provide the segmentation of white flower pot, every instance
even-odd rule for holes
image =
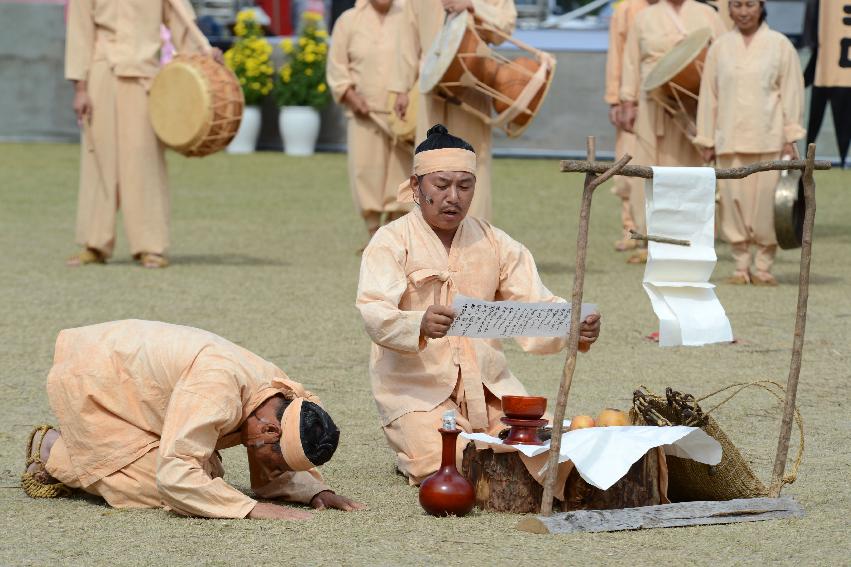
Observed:
[[[285,154],[292,156],[309,156],[314,154],[320,127],[320,114],[315,108],[308,106],[289,106],[280,108],[279,119],[279,126],[284,146]]]
[[[231,154],[246,154],[255,152],[260,132],[261,124],[261,110],[259,106],[253,105],[244,107],[242,118],[237,133],[225,150]]]

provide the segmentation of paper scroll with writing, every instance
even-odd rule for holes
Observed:
[[[509,301],[483,301],[459,295],[453,300],[452,307],[456,313],[456,317],[447,333],[451,336],[462,336],[474,338],[545,337],[565,336],[569,333],[571,308],[570,303],[529,303]],[[596,311],[596,305],[583,303],[581,313],[583,319]]]

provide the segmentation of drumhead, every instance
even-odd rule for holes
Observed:
[[[436,87],[453,61],[466,31],[469,15],[466,11],[459,14],[455,14],[449,17],[434,42],[429,48],[425,57],[420,75],[420,93],[429,93]]]
[[[645,78],[642,87],[643,91],[651,91],[667,83],[695,59],[710,40],[712,33],[709,28],[701,28],[686,36],[661,58]]]
[[[176,59],[162,68],[153,81],[149,96],[149,112],[152,126],[159,139],[167,146],[180,150],[192,146],[205,135],[213,120],[213,107],[205,76],[196,68],[187,62]]]
[[[404,120],[400,119],[395,113],[394,108],[396,97],[396,93],[390,93],[388,97],[386,108],[388,112],[387,117],[387,125],[392,134],[404,141],[414,141],[416,129],[419,94],[415,86],[408,94],[408,106]]]

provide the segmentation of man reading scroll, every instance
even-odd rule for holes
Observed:
[[[257,497],[309,504],[316,508],[360,509],[364,506],[331,491],[315,467],[327,462],[336,450],[340,432],[317,398],[275,366],[247,350],[204,330],[157,322],[132,320],[112,322],[62,331],[57,338],[53,367],[47,382],[48,397],[60,429],[42,425],[32,432],[38,443],[28,449],[27,469],[22,478],[23,489],[32,497],[53,497],[78,489],[102,497],[116,508],[168,508],[183,515],[217,518],[307,519],[310,513],[270,503],[260,503],[224,482],[220,450],[242,444],[247,448],[251,486]]]
[[[441,457],[440,419],[445,410],[455,409],[461,429],[496,434],[500,428],[502,395],[527,395],[523,386],[509,370],[499,340],[445,335],[456,315],[449,306],[457,294],[484,300],[510,300],[528,302],[564,302],[543,285],[531,253],[521,244],[487,222],[467,214],[476,191],[477,157],[469,143],[448,133],[441,124],[430,129],[427,138],[416,148],[413,175],[400,188],[399,198],[417,205],[409,214],[379,229],[363,253],[356,304],[373,344],[370,365],[373,392],[386,438],[396,455],[397,468],[415,485],[439,468]],[[516,339],[525,351],[542,354],[557,353],[567,345],[567,337],[525,337]],[[593,313],[582,323],[580,344],[592,344],[600,332],[600,316]]]

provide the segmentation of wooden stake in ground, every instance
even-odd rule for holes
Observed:
[[[553,428],[541,506],[541,515],[548,515],[552,514],[552,502],[558,470],[558,460],[561,446],[562,430],[560,426],[563,421],[568,397],[576,365],[581,319],[580,315],[584,284],[591,202],[594,190],[600,185],[616,174],[627,164],[632,157],[626,154],[599,176],[592,172],[586,175],[581,205],[578,231],[574,281],[571,306],[571,323],[565,363],[553,418]],[[592,136],[587,139],[587,152],[589,160],[595,160],[595,140]]]
[[[783,415],[769,493],[773,497],[778,497],[784,483],[784,476],[796,401],[796,395],[801,366],[806,320],[812,248],[812,240],[816,208],[815,185],[812,171],[816,168],[815,153],[815,144],[809,144],[806,157],[806,166],[802,177],[804,192],[805,213],[803,225],[798,296],[791,362],[787,381]]]

